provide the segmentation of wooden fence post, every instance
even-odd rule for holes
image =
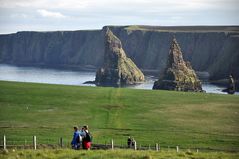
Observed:
[[[36,136],[33,136],[33,149],[36,150],[37,146],[35,145],[37,145],[36,141],[37,142]]]
[[[114,143],[112,138],[111,143],[111,148],[113,151],[114,147]]]
[[[4,134],[3,139],[3,149],[6,150],[6,136]]]
[[[199,151],[197,148],[196,152],[198,153]]]
[[[159,151],[159,146],[157,142],[155,145],[155,150],[158,151]]]
[[[137,150],[137,144],[135,140],[134,143],[134,150]]]
[[[60,147],[63,148],[63,138],[61,136],[60,141]]]
[[[160,143],[158,146],[158,150],[160,151]]]
[[[176,151],[179,152],[179,146],[176,146]]]

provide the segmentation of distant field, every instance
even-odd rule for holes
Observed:
[[[128,30],[136,30],[153,31],[159,31],[164,32],[162,31],[171,32],[225,32],[238,33],[239,31],[239,26],[156,26],[138,25],[131,25],[129,26],[123,26]]]
[[[65,141],[69,142],[72,135],[72,127],[75,125],[81,125],[88,124],[93,135],[95,143],[103,143],[108,142],[113,138],[116,144],[125,144],[126,140],[129,135],[134,137],[139,145],[153,145],[157,142],[163,147],[174,147],[178,145],[182,148],[199,148],[236,151],[239,151],[239,96],[231,95],[227,95],[165,91],[140,90],[120,88],[82,87],[72,86],[8,82],[0,81],[0,136],[6,133],[8,141],[23,142],[24,140],[31,141],[32,135],[36,135],[40,143],[57,143],[59,138],[63,137]]]

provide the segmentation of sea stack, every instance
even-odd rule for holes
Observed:
[[[192,91],[201,92],[202,90],[201,82],[200,81],[197,77],[196,73],[195,72],[192,68],[189,62],[185,62],[182,54],[181,49],[175,37],[174,37],[171,44],[169,53],[168,58],[167,65],[163,73],[159,79],[159,80],[154,83],[153,89],[173,90],[182,91]]]
[[[142,82],[144,81],[144,75],[131,59],[127,57],[125,51],[123,50],[121,42],[113,33],[108,27],[103,27],[103,31],[105,35],[105,42],[104,61],[103,65],[96,73],[95,84],[99,86],[109,86],[118,87],[126,85],[130,85]]]
[[[223,92],[227,92],[229,94],[234,94],[236,90],[235,80],[233,79],[232,75],[229,76],[228,87],[227,88],[223,90]]]

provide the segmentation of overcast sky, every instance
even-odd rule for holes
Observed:
[[[41,31],[64,30],[98,29],[99,29],[106,25],[165,25],[169,26],[176,25],[239,25],[239,0],[0,0],[0,34],[21,31],[26,31],[30,30]]]

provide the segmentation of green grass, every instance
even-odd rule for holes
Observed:
[[[55,150],[39,150],[35,151],[31,150],[18,150],[16,151],[10,150],[10,152],[5,152],[1,151],[0,156],[1,159],[17,158],[19,159],[23,158],[24,159],[26,158],[31,159],[52,159],[56,158],[61,159],[65,158],[72,159],[78,159],[82,158],[87,159],[139,159],[167,159],[171,158],[176,159],[227,159],[238,159],[239,155],[239,153],[231,153],[219,152],[221,153],[215,152],[199,153],[188,151],[176,153],[175,151],[162,151],[158,152],[154,151],[145,151],[123,150],[110,150],[104,151],[106,150],[84,151],[77,151],[66,149],[57,149]]]
[[[0,81],[0,136],[6,134],[8,141],[22,142],[26,140],[31,144],[32,135],[36,135],[39,143],[57,143],[60,137],[63,137],[65,142],[70,142],[74,125],[81,125],[88,124],[94,137],[94,143],[102,143],[109,142],[113,138],[118,145],[126,143],[126,140],[129,135],[134,137],[139,145],[153,145],[158,142],[162,148],[171,147],[178,145],[182,148],[190,148],[230,150],[234,150],[239,151],[239,96],[233,95],[227,95],[165,91],[139,90],[134,89],[118,88],[85,87],[26,83],[8,82]]]

